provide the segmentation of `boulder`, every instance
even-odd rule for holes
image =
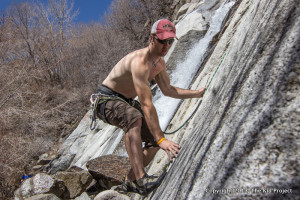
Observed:
[[[33,194],[39,194],[50,193],[60,196],[65,192],[65,186],[63,182],[59,180],[54,179],[49,175],[41,173],[34,176],[32,180],[33,180]]]
[[[94,199],[95,200],[130,200],[129,196],[123,195],[113,190],[107,190],[105,191],[104,191],[98,194]]]
[[[74,200],[91,200],[91,199],[86,192],[83,192],[80,196],[75,198]]]
[[[44,153],[44,155],[43,153],[40,157],[39,155],[39,160],[37,161],[37,165],[45,165],[51,162],[51,159],[52,161],[55,157],[55,155],[53,154]]]
[[[37,172],[41,171],[43,169],[44,165],[36,165],[32,167],[32,171],[36,173]]]
[[[18,195],[21,200],[22,198],[23,197],[29,197],[31,196],[33,192],[32,185],[32,178],[31,178],[24,180],[22,183],[18,193],[15,194],[17,197]]]
[[[70,172],[80,172],[84,170],[84,169],[81,168],[77,166],[72,166],[65,171]]]
[[[15,189],[14,196],[14,200],[21,200],[22,198],[20,191],[20,189],[19,187],[16,191]]]
[[[105,156],[102,156],[98,158],[88,161],[87,166],[87,167],[89,171],[96,180],[98,180],[100,185],[105,188],[110,188],[115,185],[118,185],[122,183],[123,176],[125,176],[129,171],[131,167],[130,164],[129,159],[126,157],[119,156],[113,155],[109,155]]]
[[[63,194],[65,190],[65,186],[63,182],[59,180],[54,179],[50,176],[46,174],[41,173],[34,176],[33,178],[27,179],[22,183],[20,188],[19,189],[15,191],[15,199],[22,199],[31,197],[35,195],[49,193],[51,193],[59,197]]]
[[[67,170],[75,155],[71,154],[68,151],[65,155],[60,154],[54,159],[51,162],[47,164],[43,170],[43,171],[48,173],[50,174],[54,174],[59,171],[62,171]]]
[[[25,199],[27,200],[61,200],[60,198],[53,194],[38,194],[40,195],[35,195],[28,198]]]
[[[66,198],[74,198],[78,196],[83,193],[90,184],[91,183],[93,179],[90,173],[84,170],[80,171],[74,172],[58,172],[56,173],[55,178],[62,181],[66,187],[67,191],[64,193],[63,197]]]

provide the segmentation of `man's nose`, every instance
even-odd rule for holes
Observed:
[[[173,45],[168,42],[167,42],[163,45],[168,47],[172,46],[170,45]]]

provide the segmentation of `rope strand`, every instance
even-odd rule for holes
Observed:
[[[176,132],[182,128],[192,117],[195,114],[199,107],[202,102],[202,100],[213,79],[215,75],[223,61],[228,52],[228,50],[227,50],[222,57],[222,58],[212,76],[208,84],[200,101],[197,106],[193,112],[188,118],[180,127],[173,131],[169,132],[162,132],[165,134],[172,134]],[[247,13],[249,9],[253,2],[253,0],[251,0],[249,3],[249,5],[246,11]]]
[[[201,99],[200,100],[200,101],[192,113],[188,118],[180,127],[173,131],[169,132],[162,132],[165,134],[173,134],[175,133],[185,126],[185,125],[193,116],[196,112],[200,106],[204,97],[204,96],[212,81],[212,80],[214,77],[219,68],[225,57],[227,53],[227,51],[226,51],[218,65],[211,78],[207,80],[210,80],[207,86]]]

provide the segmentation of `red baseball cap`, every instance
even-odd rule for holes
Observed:
[[[170,21],[166,19],[161,19],[157,21],[153,24],[151,31],[151,34],[155,34],[160,40],[164,40],[170,38],[177,38],[176,35],[176,29],[173,23]]]

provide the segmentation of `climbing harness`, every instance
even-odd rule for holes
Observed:
[[[97,118],[97,114],[100,119],[106,123],[110,124],[109,123],[106,119],[105,112],[105,107],[107,102],[111,100],[118,100],[128,104],[131,106],[135,107],[143,114],[140,104],[137,100],[129,99],[118,93],[113,91],[107,87],[103,85],[101,85],[98,89],[98,93],[96,94],[92,94],[90,98],[91,105],[92,109],[92,112],[90,116],[91,120],[90,129],[93,130],[95,129],[95,123]]]
[[[90,118],[91,118],[91,122],[90,129],[93,130],[95,129],[95,123],[97,118],[97,114],[98,112],[98,117],[104,122],[109,124],[107,120],[106,121],[105,111],[105,107],[106,103],[110,100],[119,100],[124,102],[128,104],[133,106],[134,105],[136,101],[131,99],[126,98],[120,94],[117,93],[113,91],[107,87],[103,85],[101,85],[98,90],[98,93],[96,94],[92,94],[90,98],[91,105],[92,109],[92,112]]]
[[[99,93],[95,94],[92,94],[90,98],[91,105],[92,109],[92,112],[90,116],[91,120],[90,129],[93,130],[95,129],[95,124],[97,117],[97,110],[98,106],[102,106],[100,108],[99,116],[100,115],[101,120],[102,120],[106,123],[108,123],[106,119],[104,113],[103,115],[104,111],[105,110],[100,110],[106,108],[105,107],[105,104],[110,100],[119,100],[123,101],[127,103],[126,101],[121,98],[116,96],[112,96]],[[104,105],[101,105],[102,103]]]
[[[92,110],[92,112],[90,116],[91,120],[90,129],[93,130],[95,129],[95,124],[97,117],[97,111],[100,111],[98,112],[99,116],[98,117],[103,121],[108,124],[110,123],[106,120],[105,114],[105,111],[104,111],[106,103],[111,100],[117,100],[122,101],[125,103],[129,104],[129,105],[134,107],[136,105],[137,109],[143,114],[140,104],[137,100],[129,99],[125,99],[121,97],[114,95],[109,95],[99,92],[99,93],[91,95],[90,99]],[[100,108],[97,107],[100,106]]]

